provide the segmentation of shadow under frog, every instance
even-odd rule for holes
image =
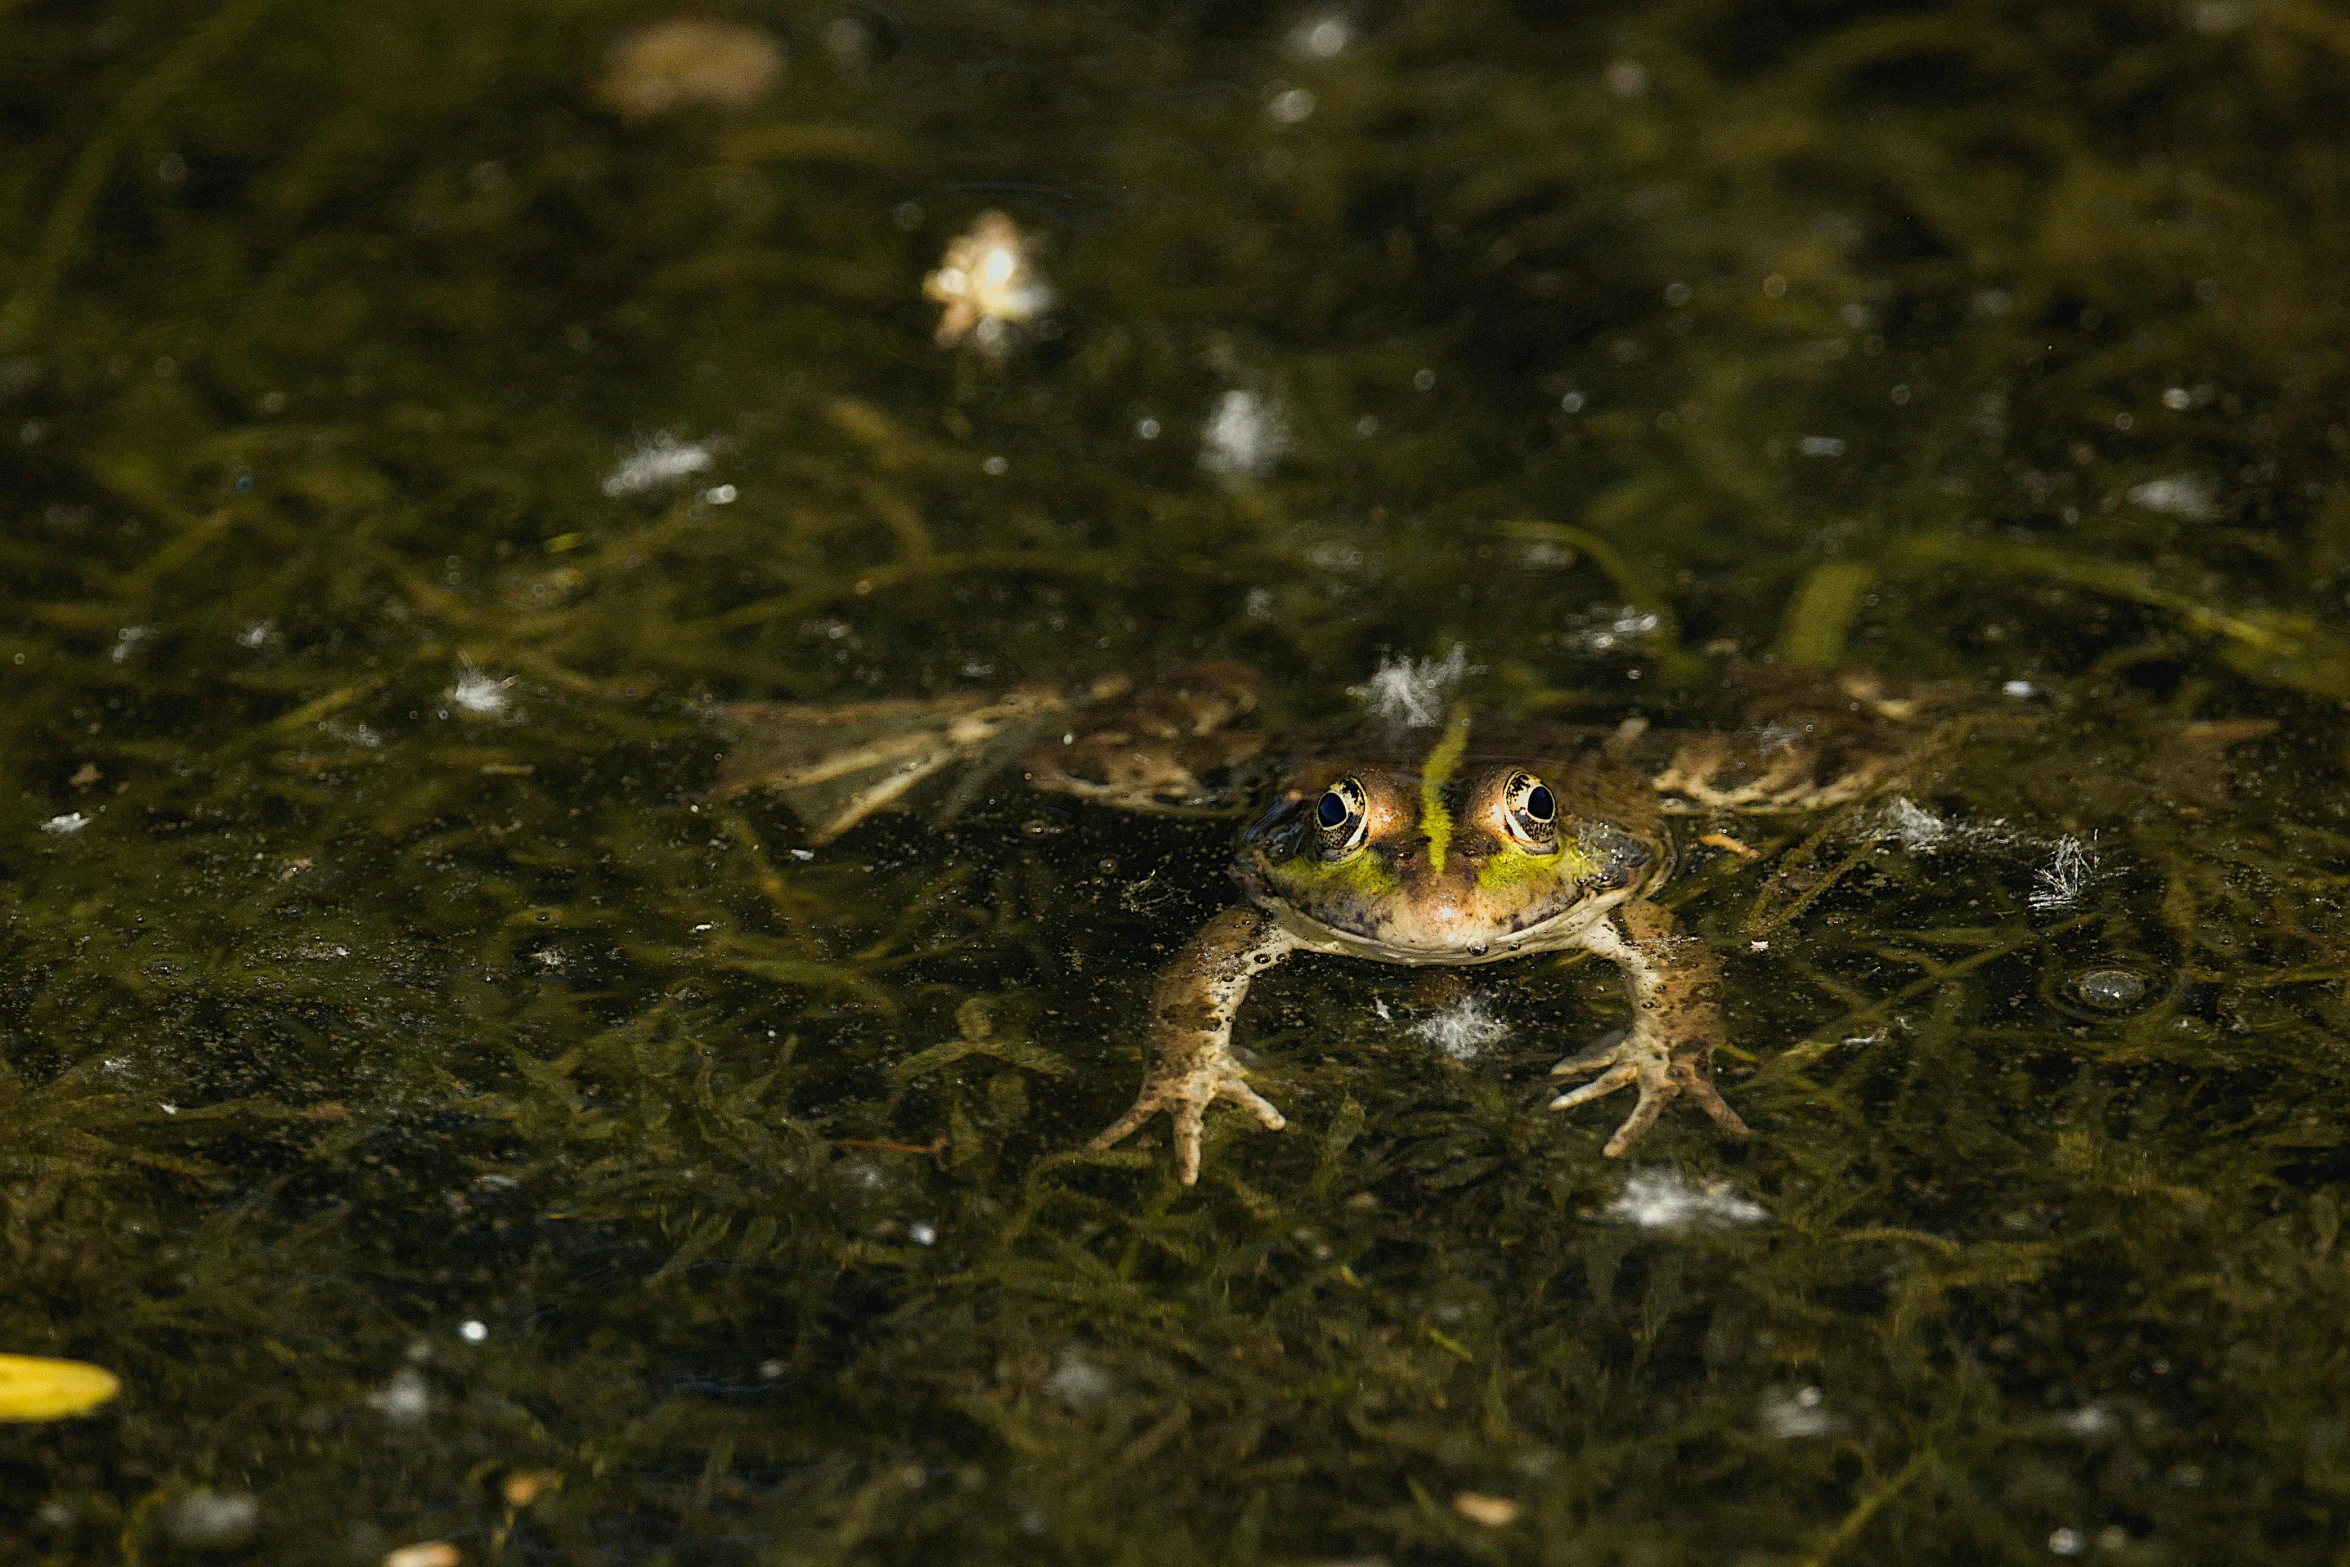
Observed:
[[[1254,675],[1234,666],[1202,666],[1141,687],[1115,676],[1083,687],[1030,686],[997,696],[835,705],[733,704],[713,715],[734,736],[718,791],[775,790],[823,842],[953,771],[963,774],[948,811],[1014,770],[1027,785],[1129,809],[1179,813],[1255,813],[1238,835],[1232,870],[1246,901],[1217,915],[1188,942],[1156,983],[1148,1026],[1146,1080],[1132,1108],[1092,1143],[1107,1148],[1164,1111],[1171,1118],[1180,1179],[1196,1182],[1205,1112],[1223,1100],[1278,1130],[1285,1117],[1250,1085],[1229,1041],[1252,981],[1296,951],[1409,965],[1474,965],[1545,952],[1585,949],[1618,965],[1628,984],[1634,1019],[1620,1037],[1558,1063],[1556,1075],[1591,1077],[1550,1103],[1565,1111],[1629,1086],[1637,1101],[1604,1150],[1621,1157],[1674,1099],[1685,1096],[1734,1136],[1748,1129],[1711,1082],[1711,1055],[1721,1035],[1718,964],[1652,897],[1673,865],[1667,817],[1705,811],[1793,812],[1845,803],[1889,783],[1895,763],[1838,721],[1780,722],[1736,736],[1496,722],[1458,710],[1425,727],[1376,722],[1296,735],[1269,735],[1238,725],[1253,705]],[[1894,719],[1898,705],[1840,698],[1820,711]]]

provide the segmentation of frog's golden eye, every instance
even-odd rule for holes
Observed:
[[[1546,850],[1555,844],[1557,832],[1557,809],[1554,797],[1546,785],[1529,773],[1521,771],[1511,774],[1504,791],[1505,822],[1512,837],[1525,847]]]
[[[1358,779],[1349,776],[1338,779],[1327,788],[1315,805],[1315,822],[1320,830],[1325,854],[1344,854],[1360,846],[1367,833],[1367,797]]]

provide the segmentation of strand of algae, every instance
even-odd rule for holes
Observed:
[[[2274,609],[2228,606],[2164,584],[2155,567],[2092,558],[2042,545],[1932,533],[1901,540],[1872,561],[1832,561],[1815,568],[1785,609],[1775,647],[1793,662],[1822,665],[1840,660],[1863,594],[1881,577],[1961,565],[1988,573],[2054,581],[2149,607],[2173,616],[2191,631],[2217,640],[2222,661],[2249,678],[2318,696],[2350,700],[2350,642],[2307,616]]]
[[[157,108],[188,85],[220,54],[260,21],[278,0],[228,0],[211,20],[122,95],[79,154],[41,230],[18,286],[0,311],[0,353],[21,348],[46,307],[74,253],[92,209],[124,144]]]

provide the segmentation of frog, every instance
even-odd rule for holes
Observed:
[[[1170,1119],[1176,1177],[1197,1183],[1209,1111],[1222,1104],[1277,1132],[1288,1119],[1254,1084],[1232,1038],[1252,985],[1292,956],[1320,955],[1416,968],[1462,968],[1559,953],[1590,953],[1622,973],[1631,1023],[1557,1062],[1551,1111],[1568,1112],[1627,1089],[1634,1101],[1602,1152],[1624,1158],[1675,1102],[1686,1100],[1731,1139],[1751,1132],[1714,1082],[1713,1057],[1723,1038],[1721,964],[1658,898],[1684,851],[1675,822],[1700,816],[1804,814],[1861,801],[1898,785],[1904,752],[1883,733],[1917,719],[1917,703],[1864,676],[1816,687],[1771,720],[1731,732],[1656,729],[1637,717],[1599,727],[1489,715],[1466,703],[1412,704],[1284,733],[1251,725],[1260,678],[1247,667],[1218,663],[1144,679],[1121,675],[993,692],[840,704],[732,703],[711,715],[732,741],[713,792],[722,797],[766,790],[798,812],[813,844],[829,843],[878,812],[919,807],[946,821],[1004,781],[1121,810],[1238,818],[1228,869],[1240,897],[1191,936],[1158,976],[1143,1025],[1146,1074],[1132,1106],[1090,1143],[1109,1150],[1163,1115]]]

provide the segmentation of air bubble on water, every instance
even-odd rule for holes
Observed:
[[[2147,983],[2141,976],[2127,969],[2106,967],[2090,970],[2075,977],[2070,984],[2074,994],[2085,1003],[2103,1010],[2122,1011],[2137,1005],[2147,993]]]
[[[1316,106],[1315,96],[1304,88],[1292,88],[1276,93],[1268,103],[1267,112],[1276,123],[1290,125],[1301,123],[1312,115]]]
[[[1577,615],[1556,638],[1562,646],[1581,653],[1598,654],[1637,650],[1645,645],[1662,627],[1661,615],[1629,605],[1594,605]]]
[[[2217,512],[2218,486],[2209,475],[2182,473],[2157,478],[2134,486],[2126,492],[2131,503],[2146,510],[2193,520],[2207,519]]]
[[[1313,59],[1332,60],[1345,51],[1353,39],[1353,27],[1345,17],[1325,14],[1307,20],[1294,29],[1291,35],[1292,48],[1298,53]]]

